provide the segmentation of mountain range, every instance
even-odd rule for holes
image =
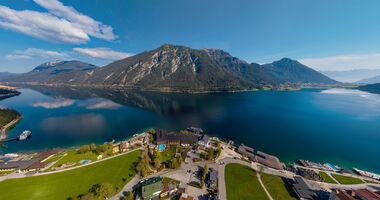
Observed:
[[[183,46],[177,46],[165,44],[159,48],[141,53],[121,60],[116,61],[108,65],[101,67],[78,61],[56,61],[45,63],[35,68],[29,72],[10,77],[0,78],[0,82],[13,83],[66,85],[83,86],[110,87],[118,87],[158,91],[180,91],[197,92],[220,91],[228,91],[261,89],[265,87],[273,88],[287,86],[293,86],[303,84],[337,84],[340,83],[294,60],[286,58],[267,64],[248,63],[233,56],[223,50],[213,49],[194,49]]]
[[[362,79],[358,81],[358,83],[365,84],[371,84],[380,83],[380,75],[379,75],[369,78]]]
[[[348,83],[366,83],[361,81],[375,76],[380,75],[380,69],[354,69],[354,70],[334,71],[319,71],[323,74],[338,81]]]

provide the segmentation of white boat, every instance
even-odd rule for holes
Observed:
[[[24,130],[20,136],[19,134],[18,140],[22,141],[28,139],[31,135],[31,131],[27,130],[25,130],[25,132]]]

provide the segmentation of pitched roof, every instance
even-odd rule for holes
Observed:
[[[365,198],[367,200],[380,200],[380,196],[376,194],[377,193],[371,191],[367,189],[360,189],[356,190],[353,190],[354,193],[362,198]]]

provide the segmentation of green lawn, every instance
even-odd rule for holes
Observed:
[[[340,175],[336,174],[331,174],[339,183],[344,184],[359,184],[364,183],[361,179],[350,177]]]
[[[59,155],[55,155],[50,158],[45,161],[47,162],[53,162],[59,160],[62,156],[63,158],[63,154],[57,154]]]
[[[369,180],[365,180],[365,182],[370,183],[376,184],[380,184],[380,182],[373,181]]]
[[[321,176],[324,180],[324,182],[328,183],[332,183],[337,184],[336,181],[333,180],[329,175],[324,172],[319,172],[319,176]]]
[[[233,164],[227,164],[225,168],[225,176],[227,195],[227,199],[230,200],[255,199],[269,199],[259,182],[256,175],[256,172],[252,169],[250,167],[239,164],[231,163]]]
[[[289,185],[284,182],[281,177],[273,175],[261,173],[261,179],[264,185],[270,194],[273,199],[280,200],[297,200],[296,196],[292,190]]]
[[[110,183],[121,189],[123,186],[135,176],[135,167],[141,156],[141,151],[135,151],[130,153],[97,163],[71,170],[45,175],[14,179],[10,179],[0,182],[0,199],[20,199],[53,200],[60,199],[65,200],[70,197],[76,197],[77,195],[87,193],[91,186],[95,184]],[[122,178],[126,178],[125,182]]]
[[[14,171],[9,170],[11,171],[0,171],[0,176],[3,176],[11,173]]]
[[[79,161],[83,160],[87,160],[96,161],[98,156],[97,154],[90,151],[83,154],[82,153],[78,154],[77,151],[78,150],[72,150],[65,152],[68,154],[65,156],[53,165],[50,169],[51,169],[54,167],[56,167],[62,164],[71,163],[76,163],[76,165],[79,165]]]
[[[160,152],[160,161],[162,162],[166,162],[168,160],[172,160],[170,159],[174,158],[176,151],[176,146],[170,146],[169,148],[162,152]]]
[[[163,180],[164,183],[174,183],[179,185],[180,183],[180,181],[179,180],[171,179],[173,178],[164,177]]]

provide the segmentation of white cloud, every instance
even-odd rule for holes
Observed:
[[[42,107],[48,109],[53,109],[58,108],[65,107],[73,105],[75,101],[71,99],[67,99],[61,98],[63,99],[57,99],[53,101],[50,101],[38,102],[34,104],[33,103],[33,107]]]
[[[337,71],[341,70],[364,69],[380,69],[380,53],[374,53],[372,54],[360,54],[344,55],[328,57],[316,58],[309,58],[299,59],[300,62],[317,70],[337,70]]]
[[[114,101],[106,100],[102,100],[100,101],[90,105],[86,106],[86,109],[117,109],[122,107],[122,105],[112,102]]]
[[[73,50],[81,54],[95,58],[97,58],[109,60],[117,60],[132,56],[133,54],[122,52],[115,51],[108,48],[74,48]]]
[[[6,59],[12,60],[13,59],[30,59],[34,57],[40,57],[48,59],[64,59],[69,57],[66,53],[54,51],[40,49],[34,48],[29,48],[25,50],[17,50],[13,52],[13,53],[6,56]]]
[[[0,27],[18,32],[41,39],[55,43],[76,44],[85,43],[90,40],[90,36],[110,41],[117,39],[117,37],[113,32],[113,28],[91,18],[78,12],[72,7],[66,6],[56,0],[33,0],[42,7],[46,8],[50,12],[42,12],[27,10],[23,10],[19,11],[0,5]]]

